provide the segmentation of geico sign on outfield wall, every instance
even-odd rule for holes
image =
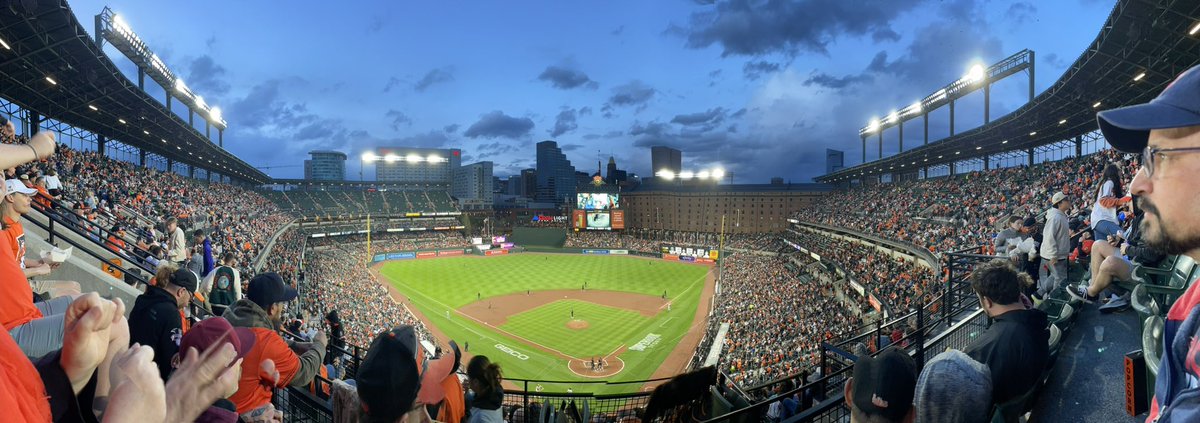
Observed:
[[[528,360],[529,356],[513,349],[502,344],[495,344],[495,348],[501,351],[521,360]]]

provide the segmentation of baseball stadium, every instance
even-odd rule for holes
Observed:
[[[216,2],[205,10],[73,0],[0,1],[0,168],[4,168],[0,233],[0,406],[14,413],[5,421],[434,421],[451,423],[820,422],[1196,422],[1196,323],[1200,318],[1200,186],[1200,1],[1110,0],[1075,4],[976,1],[930,2],[710,1],[531,7],[481,4],[462,11],[435,4],[326,5]]]

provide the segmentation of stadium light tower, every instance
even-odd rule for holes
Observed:
[[[136,65],[138,69],[138,87],[145,90],[145,77],[148,75],[161,86],[166,94],[164,102],[167,109],[171,111],[172,99],[177,98],[188,107],[189,125],[193,125],[193,116],[198,112],[205,121],[205,136],[211,139],[210,128],[216,127],[218,131],[218,142],[223,148],[223,132],[227,127],[227,123],[223,118],[220,108],[207,104],[201,96],[189,89],[182,79],[168,68],[164,62],[138,37],[123,17],[117,14],[110,7],[105,7],[95,18],[95,41],[98,46],[103,46],[103,42],[107,41]]]
[[[866,139],[872,135],[877,137],[878,143],[879,159],[883,159],[883,132],[892,127],[897,127],[899,132],[899,153],[904,153],[904,123],[920,116],[923,122],[924,144],[929,144],[928,114],[943,106],[949,106],[950,122],[950,136],[955,136],[955,101],[981,88],[984,92],[984,124],[990,123],[990,88],[993,83],[1010,76],[1028,70],[1028,101],[1032,102],[1034,97],[1035,53],[1027,49],[1016,53],[988,67],[978,63],[970,66],[962,77],[899,111],[893,110],[883,119],[872,118],[859,132],[863,150],[862,156],[863,164],[867,162],[866,147]]]

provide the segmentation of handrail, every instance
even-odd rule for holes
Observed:
[[[149,281],[139,274],[132,272],[128,272],[126,268],[116,264],[108,259],[101,256],[90,249],[85,247],[80,243],[68,237],[64,237],[60,236],[59,239],[66,242],[76,248],[77,250],[82,251],[104,263],[115,268],[122,269],[127,277],[139,283],[149,285]],[[47,214],[50,224],[44,224],[38,220],[28,219],[25,220],[44,230],[49,234],[54,234],[54,225],[55,219]],[[50,242],[52,246],[55,242]]]

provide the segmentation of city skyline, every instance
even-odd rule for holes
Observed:
[[[226,148],[276,178],[300,178],[308,150],[335,150],[347,153],[346,179],[357,177],[359,155],[376,147],[395,146],[463,149],[463,164],[492,160],[496,176],[506,177],[535,166],[534,143],[555,139],[570,162],[584,169],[613,155],[620,167],[642,176],[652,176],[649,146],[662,145],[682,150],[684,169],[724,168],[740,183],[762,183],[773,177],[803,183],[824,172],[826,147],[846,151],[847,167],[860,163],[859,128],[962,76],[972,64],[990,64],[1026,47],[1037,52],[1037,93],[1049,86],[1096,35],[1113,2],[1081,0],[1040,4],[1018,1],[910,1],[849,4],[826,2],[679,1],[548,5],[525,8],[486,3],[460,9],[437,4],[396,4],[377,2],[334,8],[313,1],[290,4],[220,2],[184,11],[169,4],[70,2],[80,21],[86,24],[107,3],[195,90],[224,111]],[[1018,108],[1026,98],[1022,81],[1001,81],[992,91],[992,119]],[[982,94],[961,100],[955,127],[959,132],[982,124]],[[940,111],[930,118],[931,141],[948,135],[947,113]],[[105,50],[127,76],[136,75],[131,64],[109,47]],[[885,155],[896,153],[895,133],[885,134]]]

